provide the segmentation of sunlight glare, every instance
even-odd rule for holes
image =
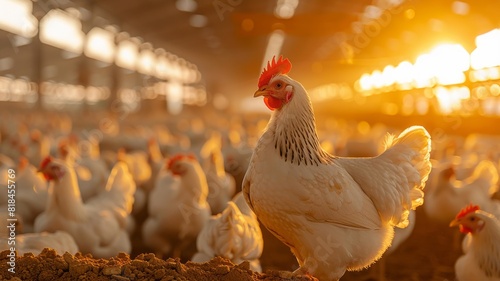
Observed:
[[[40,21],[40,39],[43,43],[71,52],[78,54],[81,54],[83,50],[83,44],[85,37],[85,35],[82,30],[82,25],[79,19],[64,11],[59,9],[55,9],[49,11]]]
[[[500,49],[500,29],[496,28],[484,34],[477,36],[475,40],[477,48],[471,53],[471,66],[474,70],[496,66],[500,66],[500,52],[497,51]]]
[[[137,43],[135,41],[129,40],[126,40],[122,41],[118,44],[116,60],[116,64],[121,67],[131,70],[135,70],[136,66],[136,62],[138,57],[138,51],[139,47]]]
[[[459,84],[465,82],[465,75],[463,72],[469,69],[470,63],[470,55],[461,44],[442,44],[434,48],[430,53],[432,65],[438,84],[444,85]]]
[[[0,3],[0,29],[2,29],[15,34],[30,38],[36,35],[38,28],[38,21],[35,16],[32,15],[33,4],[32,1],[24,0],[2,0]]]
[[[113,32],[98,27],[94,27],[87,35],[87,39],[84,52],[86,56],[94,59],[102,61],[107,63],[111,63],[114,61],[115,51],[114,35]]]

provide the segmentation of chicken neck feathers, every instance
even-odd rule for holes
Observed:
[[[48,211],[60,212],[61,215],[71,220],[78,221],[86,221],[88,217],[87,211],[84,206],[79,189],[76,175],[73,169],[66,168],[67,174],[56,182],[50,182],[49,193],[54,193],[49,196],[47,208]]]

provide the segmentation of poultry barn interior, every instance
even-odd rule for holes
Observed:
[[[500,281],[500,128],[500,2],[481,0],[286,0],[264,1],[236,0],[0,0],[0,212],[4,226],[0,236],[1,280],[88,280],[381,280]],[[381,241],[347,233],[375,232],[390,229]],[[377,254],[356,268],[353,264],[380,244]],[[380,206],[392,206],[391,197],[398,199],[389,220]],[[313,170],[328,166],[331,175]],[[323,252],[327,262],[316,256]]]

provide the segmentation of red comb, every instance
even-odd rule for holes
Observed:
[[[470,204],[471,205],[469,205],[465,207],[457,214],[456,219],[460,219],[466,216],[467,214],[472,213],[480,209],[479,206]]]
[[[173,156],[168,160],[167,164],[167,168],[170,169],[172,169],[171,168],[175,162],[179,161],[186,158],[189,159],[194,160],[196,159],[194,155],[188,154],[190,155],[178,154]]]
[[[275,61],[275,56],[273,56],[273,59],[267,63],[267,67],[264,69],[259,78],[258,87],[260,88],[263,86],[268,84],[272,77],[278,74],[287,74],[291,69],[292,65],[290,61],[286,58],[285,60],[281,55],[278,60],[279,61]]]
[[[52,158],[51,156],[46,156],[48,157],[44,158],[44,161],[43,159],[40,165],[40,170],[42,170],[47,167],[48,164],[52,162]]]

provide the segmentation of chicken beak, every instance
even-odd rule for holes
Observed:
[[[261,88],[254,93],[254,97],[264,96],[269,94],[266,87],[263,87]]]
[[[458,219],[454,219],[454,220],[450,222],[449,226],[452,227],[459,226],[461,223],[462,222]]]

